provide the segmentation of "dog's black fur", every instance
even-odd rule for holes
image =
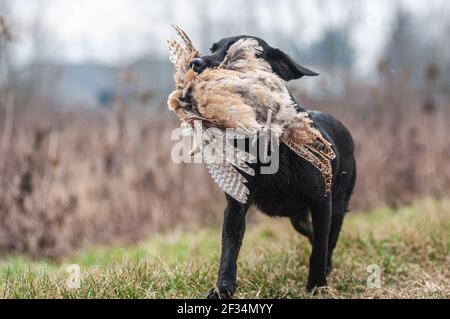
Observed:
[[[231,298],[236,291],[237,261],[245,230],[245,218],[249,207],[253,205],[269,216],[288,217],[296,230],[309,239],[312,245],[307,290],[311,291],[318,287],[326,286],[326,279],[332,269],[332,255],[336,245],[356,179],[356,165],[354,155],[354,143],[348,130],[337,120],[330,115],[320,112],[308,111],[315,125],[332,145],[337,156],[332,162],[333,172],[333,182],[332,191],[324,195],[324,184],[322,174],[308,162],[296,154],[284,145],[280,146],[280,157],[279,171],[271,175],[257,174],[253,177],[248,177],[248,185],[250,196],[247,204],[243,205],[227,195],[227,207],[224,214],[222,241],[222,252],[217,289],[212,289],[207,298]],[[314,76],[318,74],[301,66],[281,50],[273,48],[260,38],[245,36],[240,36],[223,39],[211,47],[211,54],[192,60],[192,66],[198,72],[220,65],[231,45],[242,38],[255,38],[263,49],[260,57],[270,63],[274,72],[286,81],[298,79],[304,76]]]

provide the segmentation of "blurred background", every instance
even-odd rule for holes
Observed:
[[[445,0],[325,0],[284,0],[160,1],[80,0],[76,1],[0,0],[0,254],[24,254],[30,257],[59,259],[86,245],[133,244],[156,233],[182,228],[207,227],[219,224],[225,202],[223,196],[201,165],[174,165],[170,159],[171,146],[170,133],[180,123],[166,108],[166,98],[173,88],[173,68],[168,59],[165,39],[176,37],[169,24],[176,24],[185,29],[202,52],[206,52],[211,44],[223,37],[242,34],[256,35],[293,56],[298,62],[320,73],[321,77],[301,79],[290,84],[293,93],[302,105],[334,114],[351,130],[357,146],[358,180],[351,210],[364,212],[377,207],[397,207],[410,204],[421,198],[442,198],[450,194],[450,144],[448,130],[450,112],[450,2]]]

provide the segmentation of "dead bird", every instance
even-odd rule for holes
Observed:
[[[192,125],[194,120],[201,120],[205,128],[235,129],[237,133],[250,137],[256,137],[264,128],[299,155],[313,164],[323,175],[326,193],[331,190],[332,172],[330,161],[336,157],[330,143],[312,126],[312,122],[307,112],[298,112],[285,81],[273,72],[269,63],[257,56],[263,51],[255,39],[244,38],[231,45],[224,60],[218,67],[206,70],[200,74],[194,71],[189,62],[200,55],[182,29],[175,28],[183,41],[184,46],[173,40],[168,42],[171,60],[176,66],[175,79],[176,89],[170,96],[168,101],[169,109],[175,112],[184,124],[192,127],[196,137],[201,127]],[[207,161],[206,165],[212,176],[222,189],[239,202],[246,203],[249,191],[245,185],[246,179],[237,172],[233,166],[253,174],[244,162],[238,163],[226,157],[222,165],[215,161],[215,165]],[[204,141],[196,141],[194,152],[199,151]]]

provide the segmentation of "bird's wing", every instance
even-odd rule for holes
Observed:
[[[253,163],[257,161],[255,156],[236,147],[228,141],[226,143],[226,148],[224,154],[224,158],[226,162],[232,165],[236,168],[250,176],[255,176],[255,170],[250,167],[248,163]]]
[[[205,165],[208,171],[215,182],[223,191],[239,202],[244,204],[247,202],[249,191],[246,185],[247,181],[245,177],[239,172],[241,171],[251,176],[255,176],[255,172],[247,163],[256,159],[249,154],[235,147],[231,143],[227,141],[226,133],[220,134],[220,130],[213,130],[217,133],[215,135],[209,130],[204,130],[199,120],[194,123],[194,132],[201,144],[201,149]]]
[[[242,135],[229,133],[226,131],[215,128],[211,128],[207,130],[204,130],[199,120],[194,125],[196,133],[198,139],[202,139],[202,151],[205,162],[222,163],[227,163],[252,177],[255,175],[254,169],[250,167],[248,163],[256,163],[256,156],[240,148],[235,146],[235,139],[242,137]]]
[[[220,188],[234,199],[243,204],[247,203],[249,193],[249,190],[245,184],[247,181],[231,164],[227,163],[222,164],[206,163],[206,167],[210,174],[213,179]]]

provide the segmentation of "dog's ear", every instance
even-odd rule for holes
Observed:
[[[278,49],[274,48],[269,48],[266,53],[266,58],[267,62],[271,65],[273,72],[275,73],[286,81],[303,78],[301,77],[305,76],[318,76],[319,74],[308,69],[300,65],[292,59],[289,55]]]

